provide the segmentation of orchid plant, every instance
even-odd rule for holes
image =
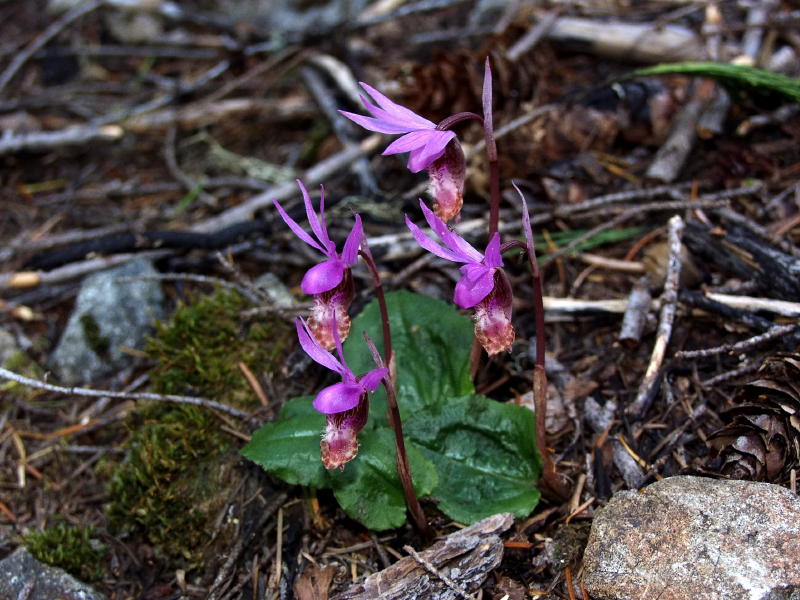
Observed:
[[[502,242],[498,231],[499,177],[492,119],[491,72],[487,58],[483,95],[483,114],[458,113],[437,124],[400,105],[367,84],[361,84],[369,97],[360,97],[370,117],[341,110],[343,115],[369,131],[402,135],[383,151],[384,156],[409,152],[407,167],[413,174],[428,169],[432,209],[420,199],[419,206],[432,234],[423,230],[408,216],[404,219],[414,239],[424,249],[441,258],[462,265],[452,298],[456,307],[473,310],[474,332],[470,332],[469,321],[441,302],[405,292],[385,294],[358,215],[340,253],[328,233],[324,215],[324,189],[316,212],[307,190],[298,179],[311,235],[275,201],[275,209],[293,233],[326,258],[305,273],[300,288],[315,299],[308,320],[296,319],[298,343],[309,357],[342,379],[322,389],[311,402],[301,397],[286,404],[277,421],[259,429],[242,453],[287,481],[332,489],[346,511],[374,529],[398,525],[408,507],[416,526],[425,534],[428,526],[416,495],[435,495],[440,509],[456,520],[470,521],[504,510],[527,516],[540,497],[533,484],[539,475],[539,457],[544,461],[544,482],[559,494],[564,494],[544,443],[545,396],[542,293],[528,211],[522,194],[524,242]],[[481,347],[491,356],[510,350],[514,339],[511,283],[504,270],[502,252],[520,246],[529,256],[534,282],[537,331],[537,367],[533,376],[536,399],[536,437],[530,411],[512,403],[499,403],[476,394],[471,378]],[[453,126],[464,120],[480,120],[484,130],[490,174],[488,243],[482,253],[448,226],[448,221],[458,221],[463,202],[465,159]],[[348,312],[354,293],[352,270],[361,255],[372,277],[378,306],[370,305],[351,323]],[[307,461],[315,422],[322,428],[320,471]],[[395,461],[388,457],[391,435],[393,429]],[[346,339],[353,326],[358,334]],[[376,391],[382,382],[385,394]]]
[[[374,391],[388,374],[388,368],[375,368],[357,378],[348,367],[342,352],[341,342],[337,333],[337,328],[333,327],[338,360],[323,347],[314,337],[304,319],[298,318],[296,324],[299,343],[308,356],[321,365],[341,376],[342,381],[325,388],[318,393],[313,402],[313,407],[319,412],[326,415],[326,426],[320,445],[322,464],[328,469],[344,469],[345,464],[355,458],[358,452],[357,436],[367,421],[369,401],[368,393]]]
[[[350,328],[350,318],[348,310],[353,298],[354,286],[350,267],[356,264],[358,256],[358,250],[363,234],[363,230],[360,216],[355,214],[355,223],[344,244],[341,255],[337,252],[335,243],[329,237],[324,217],[324,187],[321,191],[319,214],[315,213],[309,194],[302,182],[296,180],[301,191],[309,224],[316,240],[291,218],[277,201],[272,202],[284,221],[294,234],[304,242],[324,255],[326,260],[314,266],[306,272],[301,282],[301,288],[304,293],[314,296],[314,306],[307,325],[317,340],[325,349],[330,350],[336,347],[336,339],[346,339]]]

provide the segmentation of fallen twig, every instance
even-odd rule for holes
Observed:
[[[646,172],[648,178],[666,182],[674,181],[677,177],[694,145],[697,135],[697,128],[698,120],[707,106],[713,93],[714,85],[713,81],[707,80],[699,82],[692,97],[681,110],[675,119],[673,127],[667,140],[657,152],[653,161]]]
[[[777,326],[764,333],[733,344],[725,344],[720,346],[696,350],[681,351],[675,352],[675,359],[681,359],[702,358],[727,353],[736,353],[745,351],[755,347],[765,342],[784,336],[793,332],[800,328],[800,324],[796,323],[791,325]]]
[[[92,397],[106,397],[118,399],[139,400],[146,400],[187,404],[220,411],[240,419],[249,419],[250,417],[247,413],[218,402],[199,397],[157,394],[153,393],[134,393],[109,391],[78,387],[64,387],[51,384],[21,375],[0,367],[0,378],[13,381],[34,388],[69,395]]]
[[[194,225],[193,230],[200,232],[217,230],[249,219],[256,211],[272,205],[272,200],[282,201],[298,193],[295,182],[287,182],[271,188],[239,205]],[[310,186],[318,184],[347,166],[355,159],[376,149],[382,140],[382,135],[376,134],[363,140],[360,144],[344,150],[320,162],[306,171],[302,178],[305,185]]]
[[[636,417],[642,414],[654,396],[661,373],[661,368],[671,333],[677,307],[679,282],[681,266],[680,256],[681,252],[681,236],[684,224],[680,216],[676,215],[671,218],[668,224],[668,243],[669,253],[667,274],[661,299],[662,304],[657,336],[648,366],[634,402],[625,409],[627,414]]]
[[[48,271],[41,271],[35,270],[10,273],[0,273],[0,289],[21,289],[45,285],[50,285],[72,280],[96,272],[108,269],[125,263],[138,258],[159,259],[171,254],[172,250],[152,250],[138,253],[131,253],[119,254],[106,257],[97,257],[74,263]]]
[[[638,345],[645,327],[652,302],[652,298],[649,287],[649,276],[642,276],[634,285],[628,298],[628,302],[620,330],[619,338],[622,343],[629,347],[633,347]]]

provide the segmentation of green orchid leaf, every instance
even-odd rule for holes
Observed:
[[[662,64],[635,70],[626,77],[628,78],[667,74],[681,74],[711,78],[734,90],[745,90],[761,94],[768,93],[780,95],[787,100],[800,103],[800,80],[751,66],[712,62],[680,62]]]
[[[277,420],[264,425],[254,433],[251,439],[241,451],[242,455],[256,463],[275,476],[291,484],[300,484],[319,488],[330,487],[329,474],[320,462],[320,437],[325,425],[325,416],[317,412],[312,405],[313,397],[301,397],[292,399],[284,405]]]
[[[401,482],[396,471],[394,433],[388,427],[359,434],[359,455],[345,467],[344,471],[330,471],[331,486],[338,502],[348,515],[374,531],[400,527],[406,521],[406,504]],[[408,448],[408,455],[414,486],[418,497],[429,495],[437,484],[437,474],[434,465],[417,448]]]
[[[455,520],[465,523],[472,523],[497,512],[510,512],[519,517],[527,517],[537,505],[540,495],[535,486],[541,468],[535,446],[533,413],[527,408],[507,403],[500,403],[482,396],[471,395],[446,400],[412,415],[403,425],[412,445],[419,447],[435,465],[439,480],[432,496],[439,501],[439,509]]]
[[[458,312],[452,305],[433,298],[405,291],[396,291],[386,295],[387,306],[390,317],[392,344],[396,364],[398,405],[403,419],[426,406],[437,404],[449,397],[470,394],[474,389],[469,373],[469,355],[473,338],[473,326],[470,320]],[[373,301],[353,320],[350,335],[344,346],[345,358],[354,373],[361,374],[376,367],[363,339],[363,332],[367,333],[383,354],[383,333],[378,302]],[[375,393],[370,419],[373,424],[385,424],[385,393],[382,388]]]

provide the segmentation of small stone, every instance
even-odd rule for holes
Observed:
[[[89,586],[79,581],[61,569],[44,564],[38,561],[24,547],[20,547],[0,563],[0,598],[26,598],[40,600],[106,600],[104,596]]]
[[[663,600],[785,600],[800,598],[800,499],[785,488],[765,483],[680,476],[662,480],[638,492],[626,491],[616,494],[595,517],[584,557],[584,584],[594,600],[621,600],[647,598]]]
[[[277,276],[272,273],[266,273],[255,279],[255,285],[265,293],[270,301],[275,307],[282,308],[291,308],[297,304],[296,300],[289,289]]]
[[[89,276],[83,282],[73,311],[60,341],[51,358],[52,368],[63,383],[70,385],[85,383],[106,376],[127,366],[132,362],[132,355],[123,352],[123,348],[141,348],[154,320],[162,318],[164,311],[164,296],[159,282],[145,278],[158,274],[151,262],[144,259],[136,259],[119,267]],[[120,278],[130,278],[134,281],[122,282]]]

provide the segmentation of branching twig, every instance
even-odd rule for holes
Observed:
[[[764,333],[733,344],[725,344],[720,346],[697,350],[681,351],[675,353],[675,358],[680,359],[703,358],[726,353],[736,353],[745,351],[755,347],[765,342],[784,336],[793,332],[800,328],[800,324],[796,323],[788,325],[774,327]]]
[[[646,409],[656,391],[666,350],[671,334],[677,307],[678,291],[681,266],[681,236],[684,224],[680,216],[675,215],[671,218],[668,224],[668,245],[669,253],[667,274],[661,299],[662,303],[657,337],[649,363],[635,400],[626,410],[627,414],[637,417]]]
[[[0,378],[13,381],[34,388],[69,395],[92,397],[106,397],[118,399],[139,400],[146,400],[187,404],[217,410],[241,419],[249,419],[250,417],[247,413],[218,402],[199,397],[157,394],[153,393],[134,393],[107,391],[78,387],[64,387],[51,384],[21,375],[0,367]]]

